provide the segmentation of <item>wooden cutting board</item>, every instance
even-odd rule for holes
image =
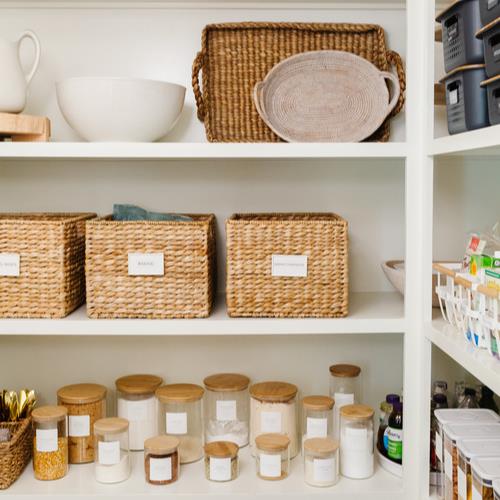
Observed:
[[[0,142],[7,139],[16,142],[49,142],[51,131],[50,121],[47,117],[43,117],[20,114],[0,113]]]

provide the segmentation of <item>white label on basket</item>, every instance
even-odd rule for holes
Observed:
[[[58,450],[58,433],[57,429],[36,429],[36,448],[38,452],[53,452]]]
[[[450,105],[454,105],[458,103],[458,89],[455,89],[449,92],[449,101]]]
[[[187,413],[166,413],[166,434],[182,435],[187,434]]]
[[[237,408],[235,400],[217,400],[216,403],[216,419],[219,421],[237,421]]]
[[[90,436],[90,415],[80,415],[78,416],[69,416],[69,437],[86,437]]]
[[[441,463],[443,460],[442,456],[443,448],[443,443],[441,435],[437,432],[436,431],[435,449],[436,455],[438,459],[439,459]]]
[[[15,253],[0,253],[0,276],[20,276],[20,255]]]
[[[316,457],[313,461],[313,470],[314,480],[320,482],[333,482],[335,478],[335,470],[336,472],[335,460],[334,458],[322,459],[316,459]]]
[[[482,493],[479,491],[473,486],[472,489],[472,500],[482,500]]]
[[[466,475],[459,466],[458,469],[458,496],[462,498],[463,500],[467,500],[467,484]]]
[[[453,470],[452,458],[451,454],[446,450],[444,452],[444,463],[445,475],[451,480],[453,476],[453,475],[452,468]]]
[[[277,478],[281,476],[281,455],[279,454],[270,455],[270,454],[261,453],[259,456],[259,472],[261,476],[266,477],[273,478]]]
[[[268,433],[282,433],[282,414],[279,412],[272,412],[263,411],[261,414],[261,434]]]
[[[210,479],[214,481],[229,481],[231,478],[231,458],[220,458],[210,457]]]
[[[498,0],[488,0],[487,5],[488,10],[490,10],[495,7],[498,3]]]
[[[307,256],[303,255],[280,255],[272,254],[272,276],[283,277],[307,277]]]
[[[150,472],[150,479],[153,481],[168,481],[172,479],[172,468],[171,457],[164,458],[149,458]]]
[[[327,437],[327,428],[328,422],[327,418],[317,418],[307,417],[306,424],[306,432],[307,438],[318,438]]]
[[[128,274],[132,276],[164,276],[164,253],[128,253]]]
[[[98,441],[98,463],[102,465],[115,465],[120,463],[120,441],[112,441],[108,442],[102,441]]]

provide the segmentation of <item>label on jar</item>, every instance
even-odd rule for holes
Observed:
[[[442,438],[439,432],[436,432],[435,445],[435,449],[436,455],[440,462],[444,461],[443,460],[442,454],[443,450],[443,443]]]
[[[20,255],[16,253],[0,253],[0,276],[12,276],[16,277],[20,276]]]
[[[334,458],[323,459],[319,459],[315,458],[313,462],[313,466],[314,480],[320,482],[333,482],[335,479],[335,473],[336,467]]]
[[[475,486],[473,486],[472,489],[472,500],[483,500],[482,494],[481,492],[477,490]]]
[[[451,481],[453,476],[452,470],[453,468],[452,461],[452,457],[450,453],[446,450],[444,452],[444,464],[445,474]]]
[[[231,458],[220,458],[210,457],[210,462],[209,469],[210,479],[214,481],[229,481],[231,478]]]
[[[69,427],[68,432],[70,437],[86,437],[90,436],[90,415],[84,415],[72,416],[70,415],[68,419],[69,423]]]
[[[170,481],[172,478],[172,468],[171,457],[164,458],[149,458],[149,475],[151,481]]]
[[[164,253],[128,253],[128,274],[132,276],[164,276]]]
[[[282,414],[279,412],[270,412],[263,411],[261,414],[261,434],[268,433],[282,433]]]
[[[112,441],[108,442],[102,441],[98,441],[98,460],[99,464],[104,465],[115,465],[120,463],[120,441]]]
[[[462,498],[463,500],[467,500],[467,482],[466,475],[459,466],[458,469],[457,473],[458,477],[458,496]]]
[[[334,436],[337,440],[339,438],[340,428],[340,408],[346,405],[353,404],[354,402],[354,394],[350,393],[341,393],[335,392],[333,397],[335,401],[334,410],[333,408],[334,421],[333,428],[334,432]]]
[[[306,432],[307,438],[327,437],[327,426],[328,422],[327,418],[317,418],[307,417],[306,422]]]
[[[272,276],[280,277],[307,277],[307,261],[308,257],[305,255],[282,255],[272,254]]]
[[[237,408],[235,400],[216,400],[216,419],[219,421],[233,421],[237,420]]]
[[[170,413],[166,412],[166,434],[182,435],[187,434],[187,413]]]
[[[54,452],[58,450],[58,433],[57,429],[36,429],[36,450],[39,452]]]
[[[281,477],[281,454],[276,454],[272,455],[270,454],[260,453],[259,458],[259,471],[260,475],[264,477],[275,478]]]

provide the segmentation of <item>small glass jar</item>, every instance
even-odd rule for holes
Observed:
[[[163,382],[162,378],[154,375],[142,374],[123,376],[115,381],[117,392],[117,416],[129,420],[129,428],[130,450],[139,451],[144,449],[144,443],[146,439],[156,436],[158,433],[157,401],[155,395],[155,391]]]
[[[285,434],[290,440],[290,457],[294,458],[297,454],[299,450],[298,442],[297,419],[297,411],[296,398],[298,390],[295,385],[283,382],[264,382],[255,384],[250,387],[250,443],[252,448],[252,452],[255,456],[255,442],[258,435],[265,434]]]
[[[180,466],[178,449],[180,442],[176,437],[170,436],[158,436],[147,439],[144,444],[144,453],[145,475],[146,480],[149,484],[158,485],[165,485],[170,484],[178,480]]]
[[[340,432],[340,410],[343,406],[357,403],[361,401],[360,388],[360,381],[359,376],[361,372],[361,368],[355,365],[345,364],[330,365],[330,396],[335,400],[333,428],[333,435],[334,439],[339,440]]]
[[[160,433],[177,437],[180,441],[179,452],[181,464],[194,462],[202,458],[203,452],[202,401],[204,388],[194,384],[171,384],[157,388],[156,395],[159,402],[159,419],[158,424]]]
[[[67,474],[68,468],[67,408],[60,406],[45,406],[34,409],[32,413],[32,417],[34,429],[33,454],[33,466],[35,478],[39,480],[58,480]]]
[[[339,475],[339,445],[337,441],[327,437],[328,438],[313,438],[307,439],[304,443],[304,478],[306,483],[312,486],[319,487],[326,487],[336,485]]]
[[[494,500],[493,481],[500,479],[500,457],[495,458],[489,457],[476,457],[471,460],[472,478],[472,500]]]
[[[317,438],[333,438],[333,410],[335,403],[331,397],[325,396],[308,396],[302,399],[302,445],[306,439]]]
[[[204,411],[205,442],[209,443],[217,441],[229,441],[235,443],[240,447],[247,446],[249,437],[249,403],[248,388],[250,381],[245,375],[235,374],[215,374],[204,379],[205,390]]]
[[[126,480],[130,476],[131,468],[131,462],[129,444],[129,434],[128,436],[129,423],[126,419],[114,417],[99,420],[94,424],[95,454],[95,462],[94,467],[96,480],[101,483],[118,483]]]
[[[353,479],[363,479],[371,477],[374,472],[374,423],[373,421],[374,411],[371,407],[357,404],[344,406],[340,411],[341,420],[340,441],[340,469],[343,476]]]
[[[231,481],[237,478],[239,470],[238,457],[238,444],[227,441],[218,441],[205,444],[205,475],[208,480],[218,482],[224,482]]]
[[[262,479],[273,481],[285,479],[289,475],[290,461],[290,440],[286,435],[269,433],[257,436],[255,442],[255,452],[257,476]]]
[[[68,411],[68,429],[69,463],[74,464],[94,462],[94,446],[93,427],[95,422],[100,419],[106,417],[106,397],[107,391],[104,386],[96,384],[83,383],[65,386],[58,390],[57,395],[58,404],[66,407]]]

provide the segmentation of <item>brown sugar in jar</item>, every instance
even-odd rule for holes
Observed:
[[[145,474],[146,480],[149,484],[158,485],[168,485],[178,480],[179,474],[179,453],[178,449],[180,444],[180,440],[173,436],[156,436],[145,441],[144,446],[144,452]]]

